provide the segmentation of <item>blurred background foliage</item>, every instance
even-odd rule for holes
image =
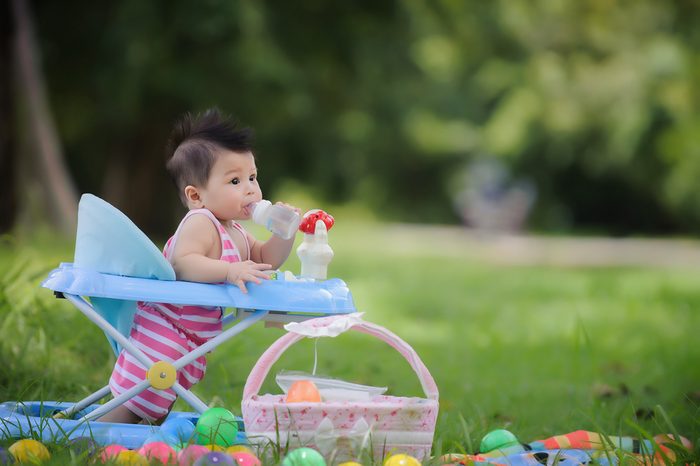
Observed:
[[[294,189],[306,191],[321,203],[360,203],[386,219],[420,223],[473,222],[460,199],[474,190],[474,172],[485,163],[501,172],[493,192],[479,188],[482,197],[499,197],[512,186],[522,186],[529,212],[525,226],[540,231],[568,231],[616,234],[684,234],[700,232],[700,6],[699,0],[594,0],[579,2],[560,0],[327,1],[175,0],[101,2],[70,0],[32,4],[37,38],[49,99],[67,163],[79,192],[94,192],[118,206],[149,234],[169,234],[182,211],[163,169],[165,144],[172,122],[184,111],[200,111],[214,104],[255,129],[262,190],[270,199]]]

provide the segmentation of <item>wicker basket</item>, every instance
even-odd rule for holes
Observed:
[[[366,401],[336,401],[312,403],[285,403],[283,395],[259,394],[259,390],[271,367],[290,346],[306,337],[296,333],[287,333],[271,345],[254,366],[245,385],[242,406],[242,411],[246,434],[250,443],[262,447],[270,444],[292,448],[306,446],[315,448],[328,458],[338,461],[360,457],[365,454],[370,454],[377,460],[389,454],[404,453],[414,456],[420,460],[428,458],[430,454],[438,411],[438,389],[429,371],[414,350],[396,335],[383,327],[367,322],[361,321],[353,325],[351,329],[383,340],[404,356],[420,380],[426,398],[385,396],[376,396]],[[319,327],[327,326],[343,316],[314,319],[312,325]]]

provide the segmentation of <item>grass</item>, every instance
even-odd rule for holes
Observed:
[[[432,232],[363,222],[348,223],[331,231],[331,243],[336,255],[329,272],[349,283],[358,309],[371,321],[386,326],[413,346],[430,370],[440,389],[441,412],[436,433],[436,447],[444,452],[475,452],[482,436],[492,429],[506,428],[525,442],[582,429],[614,435],[642,436],[676,431],[696,444],[700,443],[700,268],[601,268],[497,265],[477,260],[473,241],[467,244],[460,235],[434,236]],[[107,382],[114,359],[101,333],[65,300],[57,300],[37,283],[61,261],[72,261],[72,243],[36,238],[22,242],[7,236],[0,247],[0,400],[77,400]],[[406,362],[390,347],[365,335],[347,334],[335,339],[321,339],[318,344],[318,372],[357,382],[389,387],[391,395],[421,395],[420,385]],[[284,331],[259,325],[234,338],[209,356],[208,374],[194,391],[204,399],[238,412],[244,381],[258,357]],[[303,341],[288,351],[272,369],[272,375],[281,369],[312,370],[314,359],[313,342]],[[278,392],[271,374],[261,392]],[[298,260],[293,256],[283,268],[298,272]],[[179,401],[176,409],[189,409]]]

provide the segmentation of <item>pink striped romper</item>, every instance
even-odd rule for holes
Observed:
[[[130,333],[130,341],[153,361],[162,361],[173,362],[222,332],[222,308],[143,302],[139,302]],[[153,422],[166,415],[177,398],[173,389],[158,390],[151,387],[124,403],[129,410],[142,418]],[[129,389],[146,378],[146,370],[135,358],[123,349],[117,360],[109,382],[110,390],[115,397]],[[217,228],[221,239],[222,251],[221,260],[228,262],[240,262],[242,258],[236,246],[223,226],[208,209],[196,209],[188,212],[175,233],[166,243],[163,253],[166,258],[170,258],[181,227],[191,215],[202,214],[210,218]],[[206,370],[206,358],[202,356],[178,371],[178,382],[187,390],[203,378]],[[233,226],[243,234],[250,257],[250,249],[244,229],[233,221]]]

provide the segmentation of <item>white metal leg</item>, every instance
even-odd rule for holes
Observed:
[[[240,317],[240,313],[236,308],[235,310],[228,314],[223,316],[222,321],[223,326],[227,326]]]
[[[154,364],[140,349],[133,345],[130,341],[94,310],[92,306],[79,296],[68,294],[63,295],[70,301],[94,323],[101,329],[108,333],[116,341],[139,361],[143,365],[148,369]]]
[[[172,387],[175,392],[179,396],[200,414],[201,414],[210,407],[202,401],[202,400],[189,390],[185,389],[182,385],[176,382]]]
[[[98,401],[111,393],[109,386],[109,384],[83,399],[77,402],[72,406],[54,415],[55,418],[59,418],[63,417],[68,418],[72,417],[75,413],[88,406]]]
[[[81,421],[94,420],[109,412],[113,409],[121,405],[126,401],[132,398],[151,386],[149,380],[143,380],[131,388],[88,414],[79,420]]]
[[[250,315],[234,326],[224,331],[218,335],[184,356],[173,362],[173,366],[178,370],[214,349],[222,343],[251,326],[266,316],[269,311],[259,310]]]

